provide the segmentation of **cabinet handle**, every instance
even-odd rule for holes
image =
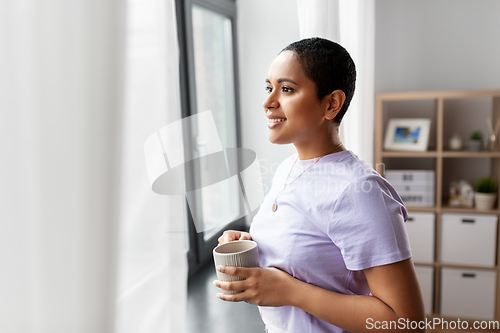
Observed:
[[[476,274],[472,273],[464,273],[463,272],[462,277],[467,278],[475,278],[476,276]]]
[[[462,219],[462,223],[475,223],[475,220],[473,219]]]

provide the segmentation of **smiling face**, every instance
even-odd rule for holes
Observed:
[[[269,140],[276,144],[291,144],[304,147],[314,145],[314,141],[323,139],[329,135],[331,123],[325,116],[329,109],[331,102],[329,95],[318,101],[315,83],[307,77],[292,51],[284,51],[275,58],[270,67],[266,81],[268,95],[263,104],[264,109],[269,120]]]

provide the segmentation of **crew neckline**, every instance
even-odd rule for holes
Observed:
[[[341,157],[346,154],[350,154],[350,150],[346,149],[341,151],[328,154],[323,156],[318,163],[322,161],[323,160],[327,160],[332,158],[333,157]],[[298,164],[309,163],[316,161],[318,158],[319,157],[315,157],[310,159],[301,160],[300,158],[296,158],[298,157],[298,153],[296,152],[294,155],[297,160],[297,161]]]

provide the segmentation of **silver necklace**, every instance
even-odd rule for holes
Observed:
[[[292,182],[288,183],[287,182],[292,170],[298,159],[298,155],[288,174],[283,187],[278,193],[276,197],[272,207],[272,211],[275,212],[278,208],[277,200],[280,195],[284,192],[287,187],[288,186],[292,184],[303,174],[308,170],[315,164],[323,157],[332,153],[336,152],[336,151],[342,144],[342,142],[336,146],[333,151],[321,156],[305,170],[295,178]]]

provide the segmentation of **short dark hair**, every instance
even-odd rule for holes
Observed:
[[[354,94],[356,77],[356,70],[354,62],[346,49],[337,43],[323,38],[314,37],[302,40],[292,43],[283,49],[280,53],[284,51],[293,51],[295,54],[306,76],[314,82],[316,86],[317,98],[320,100],[325,96],[336,90],[342,90],[346,97],[345,101],[340,111],[334,119],[339,125],[348,108]]]

